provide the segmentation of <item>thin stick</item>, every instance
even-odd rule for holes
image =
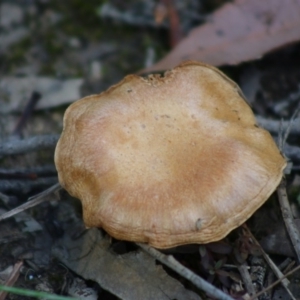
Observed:
[[[291,118],[290,119],[289,125],[286,130],[284,136],[282,138],[282,148],[281,150],[285,149],[283,148],[286,143],[288,137],[290,133],[292,126],[293,128],[293,124],[295,121],[296,117],[298,114],[300,110],[300,105],[298,105],[298,107],[294,112]]]
[[[281,121],[277,120],[272,120],[264,118],[260,116],[256,116],[257,121],[260,126],[273,133],[277,133],[280,125]],[[293,125],[290,130],[290,134],[294,135],[298,135],[300,132],[300,117],[296,118],[295,118],[293,122]],[[283,121],[282,124],[283,130],[286,130],[290,125],[290,121]]]
[[[284,177],[277,189],[277,193],[282,213],[283,219],[285,223],[286,227],[292,243],[297,256],[298,262],[300,262],[300,235],[298,230],[294,222],[293,214],[292,213],[287,194],[286,189],[286,181]]]
[[[36,136],[29,138],[21,140],[22,139],[17,139],[9,140],[5,142],[2,142],[0,146],[0,158],[10,155],[15,155],[20,154],[27,153],[31,151],[36,151],[44,149],[54,148],[59,138],[59,135],[53,134],[49,135],[46,135]]]
[[[282,279],[284,279],[300,269],[300,265],[297,266],[297,267],[287,273],[281,278],[277,280],[267,287],[255,295],[251,298],[249,299],[252,300],[253,300],[261,295],[271,289],[278,284],[282,282]]]
[[[289,202],[286,190],[286,182],[285,178],[283,178],[277,189],[277,194],[281,209],[284,222],[289,235],[297,257],[298,263],[300,262],[300,235],[298,230],[295,224],[291,208]],[[291,130],[292,126],[295,123],[296,119],[295,119],[300,109],[300,105],[293,115],[288,123],[286,130],[284,134],[279,134],[279,147],[282,153],[287,139]],[[280,131],[283,132],[282,123],[281,122]]]
[[[23,261],[18,261],[14,266],[12,271],[9,277],[4,284],[6,286],[12,287],[15,283],[19,277],[20,273],[20,270],[23,265]],[[0,291],[0,300],[5,300],[8,293],[7,291]]]
[[[242,278],[247,291],[250,296],[252,297],[254,296],[256,292],[254,287],[248,269],[248,265],[247,267],[246,263],[244,263],[239,266],[238,265],[238,269]]]
[[[13,209],[8,212],[1,215],[0,216],[0,221],[4,220],[15,215],[28,209],[48,200],[46,196],[58,191],[62,188],[61,187],[59,183],[57,183],[46,190],[36,195],[29,198],[27,202]]]
[[[277,278],[281,280],[281,283],[289,295],[290,295],[291,299],[296,300],[292,293],[291,292],[288,288],[289,283],[290,284],[289,280],[285,278],[284,274],[282,273],[271,259],[266,253],[261,246],[247,226],[246,224],[243,224],[243,227],[247,232],[251,238],[254,244],[258,246],[264,258],[276,276]]]
[[[8,203],[10,199],[10,197],[5,194],[1,192],[0,193],[0,199],[1,199],[6,203]]]
[[[193,283],[195,286],[204,291],[209,295],[217,299],[226,300],[233,300],[231,297],[215,287],[185,267],[175,260],[173,256],[164,254],[160,252],[146,244],[141,243],[137,243],[141,248],[156,259],[170,268],[186,279]]]
[[[57,176],[42,177],[42,176],[35,179],[10,179],[6,180],[0,179],[0,191],[3,193],[27,193],[35,189],[39,189],[43,188],[45,189],[57,183]]]
[[[32,114],[35,107],[38,102],[41,98],[41,94],[36,91],[33,91],[29,100],[25,107],[19,120],[14,130],[13,131],[12,135],[20,138],[22,134],[22,130],[24,129],[26,123]]]

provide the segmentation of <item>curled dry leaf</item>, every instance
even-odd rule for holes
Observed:
[[[189,35],[178,44],[170,53],[157,63],[150,67],[141,71],[144,72],[150,72],[169,69],[173,67],[182,61],[187,59],[198,60],[217,66],[228,64],[233,65],[241,62],[259,58],[269,51],[300,39],[300,32],[299,28],[300,24],[300,0],[287,0],[283,2],[280,0],[236,0],[236,1],[228,3],[212,14],[206,23],[192,30]]]

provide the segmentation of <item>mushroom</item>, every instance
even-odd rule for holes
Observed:
[[[188,61],[165,73],[163,77],[156,74],[144,78],[134,75],[126,76],[122,81],[100,94],[86,97],[72,104],[67,110],[64,117],[64,128],[55,151],[55,161],[61,186],[82,202],[84,223],[89,227],[102,227],[112,236],[118,239],[137,242],[145,242],[156,248],[167,248],[190,243],[208,243],[222,239],[231,231],[246,221],[271,195],[281,180],[286,161],[278,149],[271,136],[266,130],[258,127],[253,113],[237,85],[216,68],[199,62]]]

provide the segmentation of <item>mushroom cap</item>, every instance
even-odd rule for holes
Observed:
[[[55,160],[60,184],[73,196],[82,200],[84,222],[89,227],[102,227],[112,236],[118,239],[146,243],[158,248],[167,248],[190,243],[207,243],[220,240],[232,230],[242,224],[265,202],[280,182],[286,162],[269,133],[263,129],[258,127],[253,113],[237,85],[216,68],[199,62],[188,61],[161,76],[151,74],[147,79],[131,74],[101,94],[86,97],[72,104],[67,110],[64,117],[64,128],[55,152]]]

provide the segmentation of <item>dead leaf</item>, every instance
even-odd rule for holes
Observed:
[[[142,72],[150,72],[170,69],[177,65],[184,60],[199,60],[215,66],[226,65],[233,65],[241,62],[260,58],[264,54],[283,45],[300,40],[300,0],[287,0],[283,2],[280,0],[236,0],[233,2],[228,3],[212,14],[206,23],[192,30],[189,35],[180,42],[170,53],[157,63],[152,66],[141,71]]]
[[[198,295],[191,291],[185,289],[182,284],[168,275],[161,266],[156,264],[155,260],[143,251],[131,252],[123,255],[119,255],[110,250],[110,245],[108,240],[102,237],[98,229],[94,228],[87,230],[79,239],[72,239],[69,231],[65,235],[53,249],[53,254],[69,268],[84,278],[96,281],[102,288],[107,290],[123,300],[140,299],[148,300],[157,299],[165,300],[174,299],[182,299],[186,300],[191,299],[201,299]]]

